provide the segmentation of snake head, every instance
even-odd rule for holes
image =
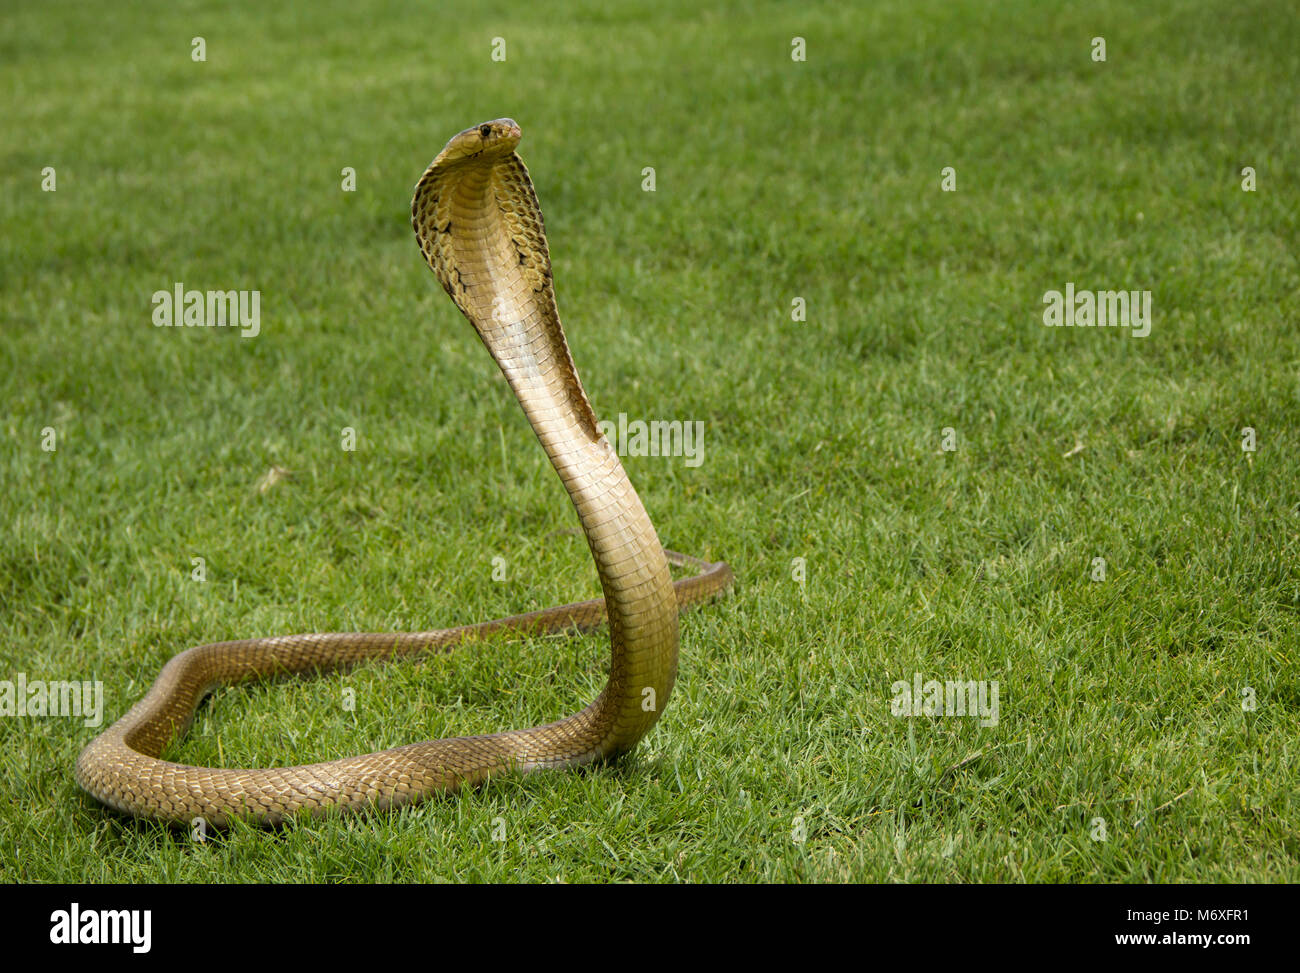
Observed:
[[[506,156],[513,153],[521,138],[521,128],[512,118],[503,118],[485,122],[462,131],[450,139],[434,161],[433,165],[448,165],[465,160]]]

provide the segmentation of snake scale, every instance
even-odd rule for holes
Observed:
[[[427,632],[303,634],[214,643],[191,648],[170,659],[142,700],[82,750],[75,769],[79,785],[103,804],[129,814],[172,822],[204,821],[219,828],[237,818],[273,825],[294,814],[395,807],[480,783],[495,774],[577,766],[627,753],[657,720],[670,696],[678,669],[678,608],[710,598],[733,582],[730,567],[666,552],[615,451],[602,434],[579,379],[558,316],[542,215],[528,172],[515,150],[522,134],[513,119],[498,119],[463,131],[449,141],[418,182],[412,205],[412,223],[424,258],[494,357],[570,496],[598,569],[604,598],[473,625]],[[358,663],[446,650],[492,632],[543,633],[592,628],[608,620],[613,657],[607,686],[588,707],[555,723],[521,730],[420,742],[384,751],[302,766],[259,769],[204,768],[160,760],[163,749],[187,728],[199,703],[215,686],[278,676],[331,670]],[[697,572],[673,583],[669,561]]]

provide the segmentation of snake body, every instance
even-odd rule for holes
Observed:
[[[666,552],[613,447],[600,432],[559,324],[543,218],[527,170],[515,150],[522,133],[511,119],[498,119],[461,132],[449,141],[417,183],[411,217],[421,251],[444,288],[475,329],[501,369],[574,504],[600,576],[604,598],[473,625],[427,632],[305,634],[214,643],[191,648],[170,659],[140,702],[82,750],[75,773],[80,787],[111,808],[134,815],[180,823],[200,818],[218,828],[237,818],[270,825],[296,813],[394,807],[480,783],[494,774],[583,765],[629,751],[660,716],[678,673],[678,608],[710,597],[732,582],[730,567]],[[266,769],[225,769],[183,765],[159,759],[165,747],[187,728],[201,699],[217,685],[345,667],[359,662],[448,650],[459,643],[498,631],[541,633],[594,627],[608,620],[613,656],[607,686],[587,708],[557,722],[528,729],[423,742],[322,763]],[[673,584],[669,560],[698,572]]]

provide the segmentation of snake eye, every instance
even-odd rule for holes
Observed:
[[[479,127],[479,133],[484,140],[491,135],[491,125],[485,124]]]

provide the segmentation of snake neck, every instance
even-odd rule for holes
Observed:
[[[596,417],[579,379],[560,322],[551,284],[551,267],[540,210],[523,162],[515,155],[489,166],[465,166],[438,189],[446,220],[472,219],[475,233],[453,234],[433,250],[442,260],[430,260],[441,281],[473,326],[501,369],[574,504],[598,569],[607,607],[612,645],[611,675],[606,688],[590,707],[570,720],[591,724],[592,759],[629,750],[659,717],[675,683],[678,645],[678,607],[669,569],[656,532],[614,449],[598,428]]]

